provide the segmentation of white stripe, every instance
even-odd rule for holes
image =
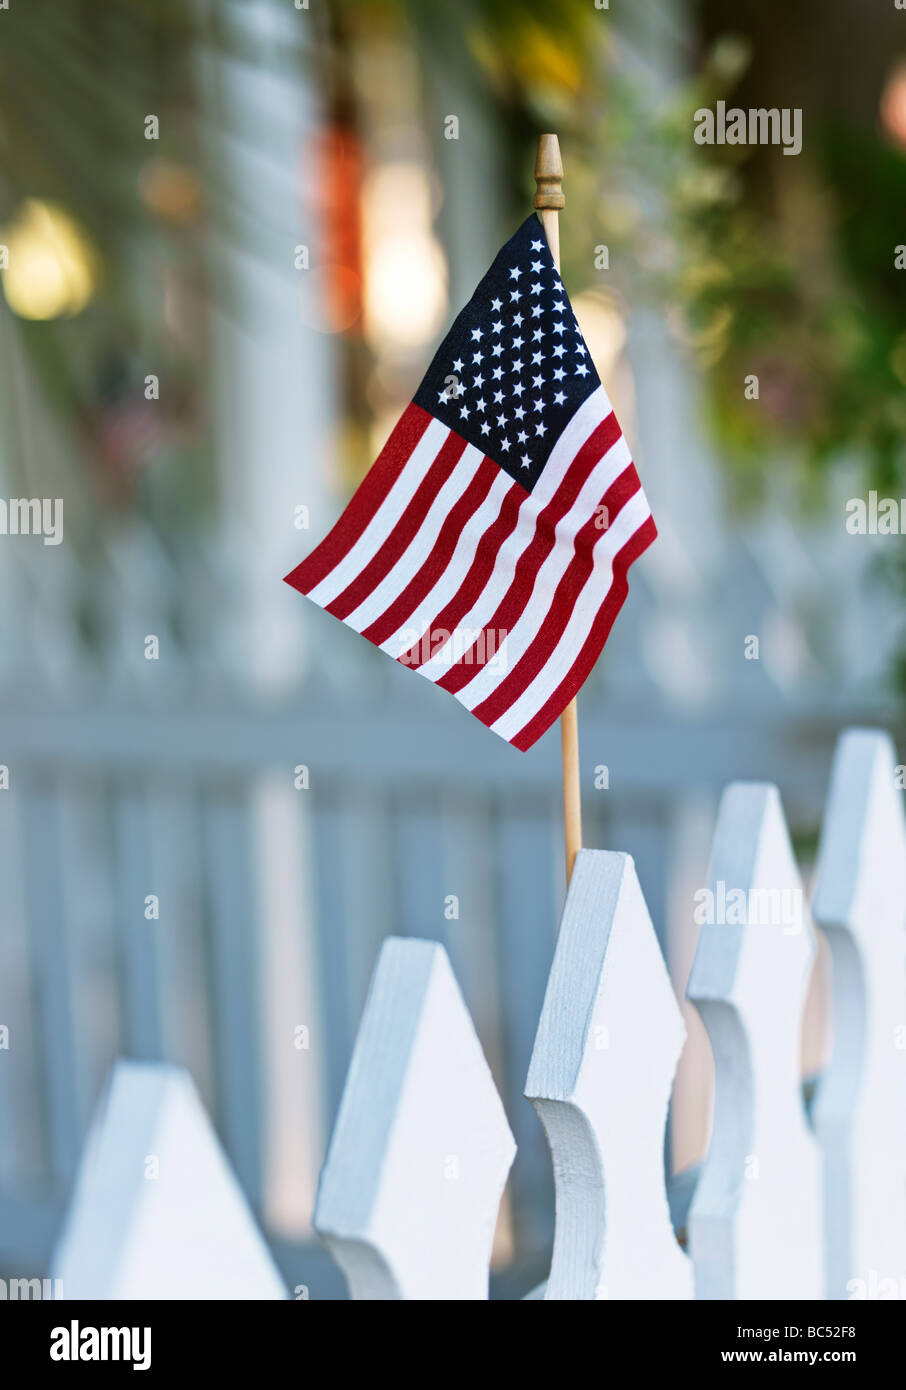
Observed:
[[[409,504],[451,431],[439,421],[432,418],[400,474],[366,527],[349,551],[307,596],[323,608],[344,591],[374,556]]]
[[[460,589],[475,558],[477,547],[485,533],[498,517],[504,500],[513,485],[512,477],[499,467],[487,496],[464,525],[449,562],[428,594],[420,601],[392,635],[381,646],[384,651],[397,658],[413,644],[412,631],[417,628],[419,633],[439,615]]]
[[[532,585],[527,604],[515,627],[498,649],[498,657],[493,669],[482,668],[457,695],[470,709],[497,685],[502,665],[511,668],[515,664],[514,649],[521,654],[522,647],[512,645],[514,634],[535,633],[549,608],[552,594],[575,553],[575,537],[591,516],[608,488],[632,461],[625,439],[621,435],[594,466],[571,507],[555,525],[553,546],[535,575],[529,577]],[[478,629],[485,627],[491,620],[510,587],[519,555],[512,553],[496,564],[487,584],[468,615],[463,618],[460,628]],[[449,667],[449,656],[442,647],[420,671],[434,681]],[[522,552],[534,537],[534,526],[526,538],[520,513],[518,552]],[[478,692],[473,701],[468,695],[474,689]]]
[[[603,387],[599,386],[577,409],[553,447],[538,482],[521,507],[517,524],[498,551],[488,581],[492,585],[496,575],[502,585],[504,570],[509,576],[500,592],[506,592],[519,556],[533,537],[537,515],[550,501],[563,480],[573,459],[592,432],[611,412],[612,408]],[[474,557],[474,545],[470,548],[459,545],[450,565],[431,594],[382,647],[395,657],[401,654],[402,634],[417,626],[420,634],[452,599],[465,579]],[[430,680],[437,680],[449,667],[455,642],[454,637],[437,655],[437,660],[416,669]],[[479,515],[486,514],[498,492],[508,491],[512,481],[511,476],[501,469],[502,485],[495,484]],[[459,631],[475,625],[465,620],[458,625]],[[464,535],[474,537],[477,531],[470,525]],[[413,643],[406,641],[406,650]]]
[[[442,526],[452,508],[475,477],[476,471],[484,455],[477,447],[468,445],[439,490],[423,521],[405,549],[384,578],[344,621],[360,633],[380,616],[403,591],[427,559],[436,543]]]
[[[487,623],[510,586],[519,558],[533,539],[539,514],[550,502],[563,482],[574,459],[593,432],[612,411],[604,387],[600,386],[582,404],[574,414],[553,447],[536,486],[521,507],[516,526],[500,547],[487,580],[469,614],[465,615],[457,626],[459,631],[481,627]],[[455,636],[426,664],[416,669],[429,680],[436,681],[450,668],[456,641]]]
[[[498,647],[498,658],[493,668],[486,666],[478,670],[472,680],[456,694],[468,709],[473,709],[495,689],[502,678],[502,673],[512,671],[525,652],[531,647],[551,609],[558,584],[576,555],[574,540],[575,530],[571,528],[565,541],[561,543],[559,539],[537,573],[531,595],[517,622]],[[578,511],[584,525],[591,516],[596,502],[630,462],[625,441],[621,439],[608,454],[607,460],[623,445],[612,476],[603,488],[598,485],[591,487],[595,475],[581,492],[569,516]],[[624,507],[599,539],[603,539],[618,527],[625,511]]]
[[[624,506],[613,524],[595,545],[593,569],[576,602],[569,620],[554,651],[523,693],[490,727],[505,739],[512,739],[541,709],[571,669],[587,639],[596,617],[612,586],[614,557],[651,515],[645,494],[640,489]],[[464,691],[457,694],[459,699]]]

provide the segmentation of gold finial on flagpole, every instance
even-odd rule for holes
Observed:
[[[562,187],[563,169],[558,138],[555,134],[541,134],[539,141],[534,173],[536,184],[534,207],[538,210],[551,253],[558,272],[560,268],[558,212],[566,206]],[[561,733],[567,885],[571,876],[576,856],[582,844],[580,779],[579,768],[577,706],[574,698],[566,707],[561,716]]]
[[[555,134],[541,134],[539,141],[534,173],[537,189],[534,198],[534,206],[536,210],[562,210],[566,204],[562,188],[563,169],[558,138]]]

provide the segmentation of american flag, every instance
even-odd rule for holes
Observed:
[[[539,222],[532,214],[502,249],[434,357],[426,375],[378,457],[329,535],[285,580],[400,662],[448,691],[488,727],[522,751],[528,749],[552,724],[587,679],[627,594],[627,569],[657,535],[630,453],[587,349]]]

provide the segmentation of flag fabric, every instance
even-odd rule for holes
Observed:
[[[588,677],[626,596],[628,568],[656,537],[656,528],[624,437],[601,384],[537,218],[532,214],[502,249],[435,356],[413,399],[332,531],[285,580],[394,658],[451,693],[482,722],[520,750],[528,749],[558,717]]]

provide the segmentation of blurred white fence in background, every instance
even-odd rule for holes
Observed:
[[[715,1056],[716,1094],[710,1151],[691,1183],[687,1218],[671,1221],[664,1175],[663,1139],[670,1087],[685,1032],[632,861],[626,854],[589,850],[580,854],[570,886],[529,1067],[527,1093],[542,1119],[552,1152],[556,1189],[556,1229],[549,1277],[531,1298],[902,1298],[906,1290],[906,836],[893,747],[884,734],[853,729],[839,741],[822,833],[814,908],[834,950],[835,1041],[808,1118],[800,1078],[800,1020],[815,942],[776,787],[734,783],[722,800],[707,886],[697,896],[703,922],[688,992],[705,1019]],[[516,1143],[443,946],[395,936],[384,943],[370,988],[320,1185],[314,1223],[346,1275],[354,1298],[486,1298],[493,1230]],[[71,1297],[114,1289],[150,1297],[280,1297],[284,1293],[187,1082],[170,1068],[119,1068],[81,1165],[70,1221],[51,1270]]]

